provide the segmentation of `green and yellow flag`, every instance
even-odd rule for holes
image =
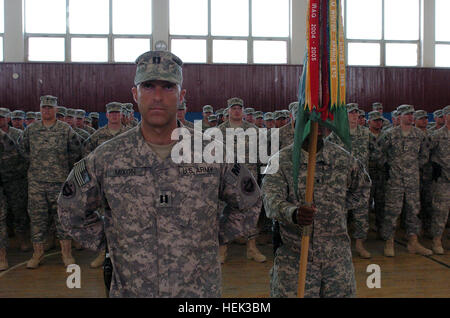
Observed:
[[[294,144],[293,149],[294,181],[295,193],[298,193],[298,176],[300,163],[301,147],[304,141],[310,132],[311,122],[317,122],[331,130],[351,149],[351,144],[346,107],[346,77],[344,36],[342,18],[342,0],[308,0],[306,44],[303,72],[300,80],[299,91],[299,106],[296,118]]]

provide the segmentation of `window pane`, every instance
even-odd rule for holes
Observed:
[[[390,43],[386,43],[386,66],[417,66],[417,60],[418,48],[416,44],[408,44]]]
[[[28,56],[28,61],[59,61],[63,62],[65,59],[65,42],[64,38],[50,38],[34,37],[30,37],[28,43],[29,43]]]
[[[436,58],[435,65],[438,67],[450,67],[450,45],[436,45]]]
[[[435,8],[436,10],[436,41],[450,41],[450,19],[448,18],[448,14],[450,11],[450,1],[446,0],[436,0]]]
[[[276,64],[283,63],[287,63],[287,45],[286,41],[254,41],[254,63],[271,63]]]
[[[25,0],[25,32],[30,33],[66,33],[66,0]]]
[[[211,34],[217,36],[249,36],[249,5],[248,0],[211,0]]]
[[[0,37],[0,61],[3,61],[4,57],[3,56],[3,37]]]
[[[77,0],[75,1],[71,0],[69,7],[69,17],[70,33],[75,34],[109,34],[109,0]]]
[[[289,0],[277,0],[275,6],[273,0],[252,0],[252,30],[253,36],[270,37],[289,37],[289,23],[290,19],[289,14]]]
[[[170,34],[177,35],[208,35],[208,0],[192,0],[188,1],[184,0],[170,0],[169,16],[170,26]]]
[[[206,44],[206,40],[201,40],[179,39],[173,39],[171,42],[171,52],[180,57],[183,62],[188,63],[207,63],[207,57],[206,53],[207,49]]]
[[[354,39],[381,39],[382,33],[382,0],[346,0],[347,12],[347,38]]]
[[[72,38],[71,45],[72,50],[71,53],[71,60],[74,62],[108,62],[108,42],[106,38]]]
[[[129,0],[125,1],[121,0],[113,0],[113,34],[152,34],[152,0]],[[139,7],[139,11],[135,9]]]
[[[114,58],[115,62],[135,62],[136,58],[142,54],[150,50],[150,39],[114,39]]]
[[[247,63],[247,40],[213,40],[213,63]]]
[[[4,33],[4,0],[0,0],[0,33]]]
[[[419,40],[419,0],[390,0],[385,2],[385,39],[390,40]]]
[[[380,44],[376,43],[348,43],[348,65],[361,65],[376,66],[380,65]]]

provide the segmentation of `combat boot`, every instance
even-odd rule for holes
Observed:
[[[66,267],[72,264],[75,264],[75,260],[72,255],[71,253],[72,245],[72,241],[70,240],[60,240],[61,249],[62,257],[63,262]]]
[[[16,235],[18,239],[19,248],[22,252],[26,252],[30,250],[31,249],[31,245],[27,236],[25,233],[16,233]]]
[[[394,239],[392,238],[388,240],[386,240],[384,250],[384,255],[387,257],[393,257],[395,256],[394,247]]]
[[[262,263],[266,261],[266,257],[262,254],[260,252],[257,248],[256,245],[256,239],[251,239],[247,241],[247,258],[250,259],[251,259],[259,263]]]
[[[224,264],[225,261],[227,256],[227,245],[220,245],[219,248],[219,253],[220,263],[223,264]]]
[[[6,248],[0,248],[0,271],[3,271],[9,268],[8,262],[6,256]]]
[[[104,250],[102,250],[94,260],[90,263],[90,267],[93,268],[98,268],[102,266],[104,262],[106,255],[106,251]]]
[[[29,269],[34,269],[38,268],[42,261],[44,254],[44,244],[42,243],[33,243],[33,247],[34,251],[32,257],[27,263],[26,267]]]
[[[432,243],[432,250],[435,254],[442,255],[444,254],[444,250],[442,245],[442,241],[441,237],[434,237]]]
[[[408,252],[414,254],[419,254],[424,256],[428,256],[433,254],[434,253],[430,250],[422,246],[418,241],[417,235],[411,235],[409,238],[408,242],[407,247]]]
[[[363,244],[363,240],[361,239],[356,239],[356,243],[355,247],[360,257],[361,258],[366,259],[371,258],[371,254],[364,248]]]

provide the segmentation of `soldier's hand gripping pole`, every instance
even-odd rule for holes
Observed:
[[[307,180],[305,198],[307,206],[312,207],[313,205],[314,178],[315,174],[316,160],[317,147],[318,133],[318,122],[311,122],[311,131],[309,136],[308,153]],[[304,298],[305,290],[306,274],[308,258],[309,243],[309,239],[312,231],[312,225],[308,225],[303,227],[302,235],[301,250],[299,269],[298,288],[297,294],[299,298]]]

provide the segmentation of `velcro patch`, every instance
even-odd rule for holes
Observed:
[[[145,174],[145,168],[139,168],[133,167],[135,168],[117,169],[112,169],[107,171],[107,177],[121,177],[140,176],[144,176]]]
[[[85,185],[90,182],[91,179],[85,165],[85,160],[83,159],[75,164],[74,167],[74,175],[75,179],[80,187],[84,186]]]
[[[182,176],[201,175],[210,175],[215,173],[215,168],[207,165],[197,165],[195,166],[190,166],[180,167],[179,170],[179,175]]]
[[[74,196],[76,193],[76,188],[73,182],[69,181],[67,183],[66,181],[63,187],[62,192],[63,196],[67,199],[74,197]]]

